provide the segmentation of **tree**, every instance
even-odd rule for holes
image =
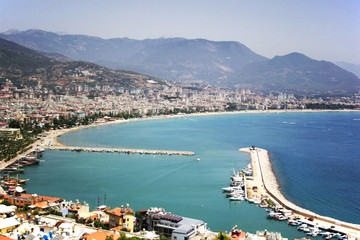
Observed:
[[[20,121],[13,119],[9,122],[9,128],[20,128]]]
[[[231,238],[224,233],[220,231],[216,238],[214,239],[217,240],[231,240]]]

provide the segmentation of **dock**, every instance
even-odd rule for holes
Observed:
[[[138,154],[142,154],[163,155],[177,155],[190,156],[194,156],[195,154],[194,152],[188,151],[184,151],[162,150],[157,150],[141,149],[137,149],[115,148],[110,148],[88,147],[81,147],[67,146],[64,145],[60,146],[50,146],[46,147],[46,149],[57,150],[78,151],[78,152],[82,151],[87,152],[100,152],[115,153]]]
[[[259,186],[261,192],[267,194],[278,207],[282,207],[288,210],[290,210],[295,214],[297,214],[307,219],[311,218],[314,219],[313,224],[317,224],[325,229],[332,229],[330,230],[348,234],[350,236],[355,236],[360,238],[360,225],[341,221],[332,218],[319,215],[306,209],[302,208],[287,200],[281,192],[280,188],[277,181],[276,177],[273,171],[268,152],[267,150],[259,148],[252,147],[250,148],[242,148],[238,150],[241,152],[245,152],[250,154],[252,166],[254,173],[258,173],[254,177],[258,183],[258,188]]]

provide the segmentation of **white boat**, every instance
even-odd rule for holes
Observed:
[[[297,228],[297,229],[302,231],[304,228],[307,228],[307,224],[303,224],[298,227]]]
[[[235,187],[226,187],[221,189],[225,192],[230,192],[238,190],[242,190],[243,189],[239,186]]]
[[[257,204],[261,204],[262,201],[259,199],[254,199],[254,202],[252,203]]]
[[[273,211],[270,212],[266,215],[269,217],[274,217],[272,218],[282,215],[282,213],[277,213]]]
[[[242,195],[235,195],[235,196],[228,198],[232,201],[243,201],[244,200],[244,196]]]
[[[238,195],[243,195],[244,197],[244,191],[242,190],[234,190],[234,191],[227,193],[226,192],[226,196],[228,196],[232,197]]]
[[[281,215],[277,217],[276,218],[276,219],[281,221],[286,220],[287,220],[287,217],[286,217],[282,215]]]

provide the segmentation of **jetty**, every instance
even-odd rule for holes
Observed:
[[[293,212],[293,213],[303,217],[305,219],[313,219],[311,224],[322,226],[326,229],[331,229],[331,230],[344,233],[350,236],[356,236],[356,238],[360,238],[360,225],[345,222],[337,220],[332,218],[319,215],[306,209],[302,208],[287,200],[281,192],[280,188],[275,175],[273,171],[269,156],[268,151],[264,149],[252,147],[247,148],[242,148],[238,150],[241,152],[245,152],[250,154],[252,167],[255,174],[254,175],[254,181],[258,182],[258,187],[260,191],[264,194],[264,197],[267,197],[275,204],[276,208],[284,208]]]
[[[175,155],[194,156],[195,154],[196,153],[189,151],[182,151],[164,150],[160,150],[138,149],[134,149],[118,148],[86,147],[78,147],[62,145],[53,146],[49,146],[45,147],[46,149],[59,150],[76,151],[81,152],[79,151],[92,152],[100,152],[115,153],[138,154],[144,154],[163,155]]]

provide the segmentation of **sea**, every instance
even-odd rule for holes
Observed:
[[[304,234],[286,223],[266,218],[265,210],[245,201],[241,202],[230,202],[220,188],[228,186],[232,169],[242,169],[250,163],[250,156],[246,153],[238,152],[239,148],[254,146],[266,149],[270,152],[270,159],[283,194],[291,201],[300,206],[322,215],[332,217],[342,221],[360,224],[360,112],[286,112],[284,113],[255,113],[193,116],[189,115],[179,118],[165,118],[108,125],[71,132],[59,138],[62,143],[72,146],[130,148],[194,151],[196,156],[154,155],[76,152],[56,150],[46,150],[39,166],[27,167],[21,178],[31,178],[26,186],[27,192],[42,195],[59,197],[69,200],[89,203],[92,209],[100,205],[106,205],[112,208],[128,204],[135,211],[152,207],[160,207],[177,215],[204,220],[211,230],[229,232],[233,226],[237,225],[239,229],[254,233],[259,230],[281,232],[283,236],[291,239],[304,237]]]

